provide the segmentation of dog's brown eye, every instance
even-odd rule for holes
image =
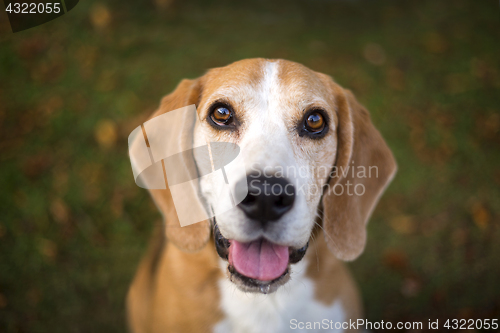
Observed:
[[[223,106],[218,106],[220,107],[215,108],[211,115],[211,119],[217,124],[220,125],[227,125],[231,122],[232,118],[232,112],[227,108]]]
[[[320,139],[324,137],[328,133],[329,129],[329,119],[327,114],[325,110],[319,109],[313,109],[305,114],[304,118],[299,124],[297,128],[299,136],[304,137],[308,137],[312,139]]]
[[[314,112],[309,115],[308,115],[306,119],[305,126],[306,130],[307,130],[312,133],[317,133],[323,130],[325,126],[325,122],[323,116],[318,112]]]

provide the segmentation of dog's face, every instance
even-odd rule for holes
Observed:
[[[231,210],[215,217],[220,236],[227,240],[231,272],[242,279],[233,279],[247,290],[251,290],[252,284],[266,284],[274,280],[285,280],[290,256],[297,256],[297,250],[304,252],[316,219],[320,199],[336,156],[337,138],[336,132],[337,124],[335,97],[328,86],[326,78],[298,64],[281,61],[246,61],[209,72],[204,78],[202,95],[198,108],[200,121],[194,131],[195,146],[204,144],[206,139],[212,142],[223,141],[238,144],[247,169],[250,203],[246,200]],[[215,207],[225,184],[204,179],[200,181],[200,189],[209,207]],[[232,251],[238,245],[243,252],[236,257]],[[286,212],[273,214],[272,210],[281,210]],[[277,257],[264,259],[267,254]]]
[[[168,237],[182,248],[192,250],[204,245],[210,234],[208,226],[212,227],[218,254],[227,264],[230,279],[242,290],[253,292],[272,292],[288,280],[293,264],[301,260],[304,255],[315,224],[320,221],[329,248],[339,259],[352,260],[362,252],[366,238],[365,225],[379,197],[395,173],[396,166],[390,150],[372,124],[366,110],[356,102],[351,93],[341,88],[327,76],[313,71],[299,64],[282,60],[249,59],[221,68],[212,69],[204,76],[194,81],[183,81],[175,91],[164,99],[159,114],[190,104],[196,104],[200,121],[193,126],[192,137],[195,146],[205,145],[209,142],[230,142],[239,145],[241,157],[245,162],[246,176],[239,181],[248,183],[248,193],[243,201],[228,211],[216,215],[212,221],[205,221],[197,227],[176,228],[169,191],[151,191],[156,202],[166,217]],[[199,191],[209,211],[213,211],[227,191],[238,191],[208,178],[199,180]],[[365,174],[369,167],[376,167],[377,175]],[[360,178],[359,167],[366,168]],[[194,156],[195,162],[204,163]],[[355,173],[348,168],[357,168]]]

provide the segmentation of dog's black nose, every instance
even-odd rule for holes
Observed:
[[[250,174],[247,176],[248,190],[248,194],[242,202],[237,206],[250,218],[264,223],[270,221],[276,221],[283,215],[292,208],[295,197],[295,188],[287,179],[256,174]]]

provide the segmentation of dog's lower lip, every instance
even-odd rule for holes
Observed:
[[[283,281],[287,282],[287,278],[289,274],[289,268],[287,268],[285,272],[280,276],[273,280],[269,281],[263,281],[250,278],[238,272],[232,265],[228,265],[228,270],[232,279],[237,279],[244,283],[249,290],[247,291],[253,291],[257,290],[264,294],[268,294],[268,293],[276,290],[278,285]]]
[[[289,257],[289,262],[290,264],[294,264],[300,261],[304,256],[307,250],[309,243],[308,241],[307,244],[303,247],[299,249],[291,249]]]

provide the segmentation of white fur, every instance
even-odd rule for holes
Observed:
[[[281,287],[274,293],[268,295],[260,294],[250,294],[241,291],[227,279],[221,280],[219,285],[221,293],[221,309],[227,317],[214,327],[214,333],[267,333],[302,332],[342,332],[337,330],[327,330],[323,329],[315,330],[308,330],[292,329],[291,320],[294,319],[298,322],[321,322],[325,319],[334,322],[345,322],[344,308],[338,299],[331,306],[327,306],[314,299],[314,286],[313,281],[304,276],[307,264],[305,259],[293,266],[291,279],[287,284]],[[221,267],[225,268],[227,264],[221,261]]]

